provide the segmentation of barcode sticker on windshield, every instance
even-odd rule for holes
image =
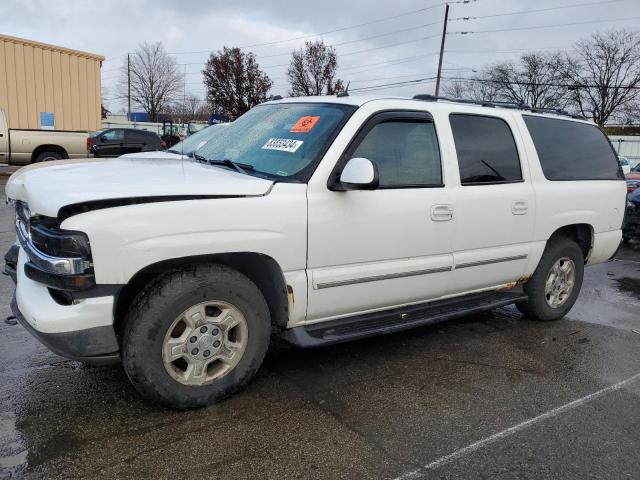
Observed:
[[[297,150],[304,142],[300,140],[289,139],[275,138],[270,138],[262,147],[262,149],[273,150],[288,152],[292,153],[297,151]]]

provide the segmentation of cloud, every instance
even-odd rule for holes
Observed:
[[[351,87],[356,88],[431,76],[436,70],[444,6],[435,0],[427,3],[423,0],[369,1],[364,0],[309,2],[293,2],[286,0],[228,2],[199,0],[176,2],[172,0],[112,0],[98,3],[80,0],[5,0],[0,4],[1,32],[8,34],[102,54],[108,58],[103,67],[103,84],[113,92],[123,54],[135,50],[137,43],[163,41],[168,52],[207,52],[227,46],[242,46],[274,42],[339,29],[345,30],[317,37],[337,46],[341,78],[352,81]],[[640,3],[636,0],[603,1],[598,4],[584,5],[594,0],[577,0],[560,4],[552,0],[531,1],[527,0],[481,0],[467,4],[452,2],[445,60],[445,75],[453,76],[472,72],[460,68],[478,68],[489,62],[516,57],[521,50],[554,47],[570,48],[575,41],[599,29],[634,27],[639,21],[629,17],[640,16]],[[251,48],[261,65],[274,80],[274,93],[286,94],[287,83],[284,77],[290,51],[303,45],[304,39]],[[174,56],[187,72],[187,91],[202,97],[204,93],[200,73],[208,53],[179,53]],[[498,32],[480,33],[486,30],[511,29],[616,18],[627,18],[614,22]],[[417,92],[433,92],[433,83],[377,91],[386,94],[412,95]],[[389,17],[398,17],[351,29],[346,27]],[[506,13],[541,9],[553,10],[516,15],[502,15]],[[403,16],[397,15],[437,4],[435,8]],[[574,8],[556,9],[569,4],[582,5]],[[459,17],[489,17],[463,20]],[[461,31],[473,31],[478,33],[462,35]]]

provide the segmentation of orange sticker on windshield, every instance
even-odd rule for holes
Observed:
[[[292,133],[306,133],[310,131],[320,119],[320,116],[303,116],[297,121],[290,131]]]

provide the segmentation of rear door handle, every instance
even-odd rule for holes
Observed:
[[[523,215],[528,213],[528,203],[525,201],[514,201],[513,200],[511,210],[512,208],[512,214],[517,215]]]
[[[441,204],[437,205],[433,205],[431,208],[430,216],[433,221],[448,221],[452,220],[453,216],[453,206],[446,204]]]

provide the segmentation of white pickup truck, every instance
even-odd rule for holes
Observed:
[[[544,321],[562,318],[577,300],[585,265],[608,261],[620,246],[626,187],[611,144],[595,124],[555,112],[458,102],[426,95],[411,99],[344,96],[283,99],[262,104],[242,116],[188,159],[126,159],[55,162],[25,167],[11,177],[5,191],[15,205],[18,242],[6,255],[6,272],[18,278],[13,310],[23,326],[57,353],[86,362],[122,361],[130,380],[145,398],[177,409],[207,405],[233,393],[257,372],[273,335],[303,347],[323,345],[410,328],[514,303],[526,317]]]
[[[4,163],[16,165],[23,165],[48,161],[73,158],[83,158],[87,156],[87,144],[88,132],[55,130],[21,129],[9,129],[4,110],[0,108],[0,163]]]

